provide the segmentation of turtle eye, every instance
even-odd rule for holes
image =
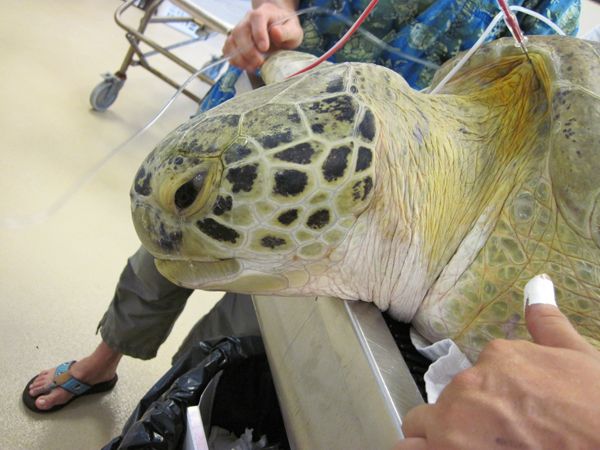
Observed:
[[[205,172],[201,172],[179,187],[175,193],[174,200],[176,207],[181,210],[190,207],[194,203],[204,184],[206,174]]]

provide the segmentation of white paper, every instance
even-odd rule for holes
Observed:
[[[431,404],[436,402],[442,391],[455,375],[468,368],[472,367],[471,363],[454,342],[450,339],[445,339],[432,344],[427,341],[413,329],[411,328],[410,336],[413,343],[418,351],[426,357],[433,361],[424,376],[425,385],[427,396],[427,402]]]

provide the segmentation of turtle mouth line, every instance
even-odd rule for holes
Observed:
[[[207,288],[225,280],[229,280],[241,272],[241,264],[235,259],[231,259],[208,261],[172,259],[155,258],[155,264],[160,273],[168,279],[176,284],[194,289]]]

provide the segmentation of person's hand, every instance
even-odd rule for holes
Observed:
[[[249,12],[242,21],[236,25],[228,37],[223,48],[223,54],[232,56],[230,63],[244,70],[254,71],[264,63],[264,54],[270,50],[281,49],[295,49],[302,43],[303,32],[298,19],[294,14],[297,1],[293,0],[278,4],[266,2]],[[287,3],[289,7],[283,5]]]
[[[404,417],[403,430],[406,438],[396,446],[394,450],[455,449],[600,449],[600,354],[577,333],[568,320],[548,298],[530,298],[526,310],[527,326],[534,342],[498,340],[493,341],[484,348],[475,366],[457,375],[441,394],[436,404],[417,406]],[[532,284],[540,275],[527,284]]]

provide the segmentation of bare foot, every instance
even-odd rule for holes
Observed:
[[[111,380],[115,375],[118,364],[122,355],[111,349],[103,342],[99,346],[91,355],[76,362],[69,369],[70,374],[86,384],[91,385]],[[56,388],[44,395],[42,395],[53,380],[55,372],[55,368],[41,372],[30,385],[29,390],[30,396],[34,397],[39,396],[35,401],[36,407],[43,410],[51,409],[54,406],[63,404],[71,399],[74,395],[59,387]]]

